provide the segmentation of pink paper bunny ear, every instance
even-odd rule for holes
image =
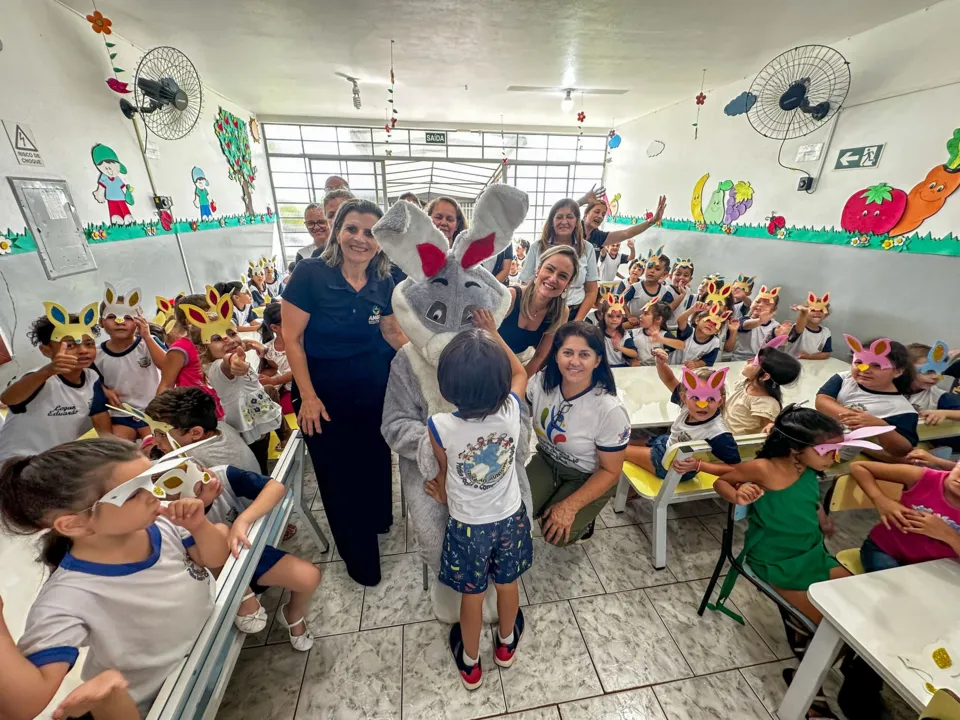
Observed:
[[[879,338],[871,344],[869,349],[865,349],[858,339],[849,335],[845,335],[848,345],[853,351],[853,363],[862,371],[866,370],[869,365],[875,364],[882,369],[890,369],[894,367],[888,356],[892,348],[890,338]]]
[[[761,347],[766,348],[778,348],[783,345],[788,341],[789,337],[788,335],[780,335],[774,337],[767,342]]]
[[[372,232],[385,254],[409,276],[415,280],[421,282],[437,274],[446,264],[449,245],[445,237],[433,224],[432,220],[424,211],[410,203],[400,200],[394,204],[374,226]]]
[[[700,382],[700,378],[688,368],[684,367],[682,371],[682,383],[688,391],[698,389]]]
[[[886,426],[877,426],[861,428],[844,434],[841,441],[837,443],[825,443],[814,446],[814,450],[821,455],[825,455],[829,452],[838,450],[843,447],[856,447],[874,450],[882,450],[881,445],[862,439],[868,437],[872,437],[895,430],[895,427],[891,425]]]
[[[452,249],[454,256],[465,270],[477,265],[505,249],[512,241],[513,234],[523,221],[528,211],[529,201],[526,193],[508,185],[496,184],[488,187],[481,195],[475,204],[470,228],[459,235],[454,241]]]
[[[844,337],[847,343],[849,348],[855,353],[860,353],[863,349],[862,343],[855,337],[848,334],[844,334]]]

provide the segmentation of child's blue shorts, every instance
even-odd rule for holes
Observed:
[[[651,462],[655,470],[656,476],[660,479],[665,479],[668,471],[663,467],[663,459],[665,455],[669,439],[669,435],[661,435],[653,438],[648,445],[650,452]],[[682,481],[691,480],[697,475],[696,471],[691,471],[684,474],[681,478]]]
[[[131,428],[135,430],[142,428],[148,427],[147,423],[132,417],[126,416],[115,416],[117,417],[110,416],[111,423],[115,425],[119,425]]]
[[[479,594],[485,592],[488,584],[488,578],[492,577],[495,584],[510,584],[531,567],[533,555],[531,525],[524,505],[522,501],[519,510],[504,520],[486,524],[472,525],[449,518],[443,544],[439,581],[462,594]]]
[[[260,584],[260,579],[272,569],[285,556],[289,554],[270,545],[266,545],[258,562],[251,579],[250,585],[251,589],[255,594],[259,595],[266,591],[269,587]]]

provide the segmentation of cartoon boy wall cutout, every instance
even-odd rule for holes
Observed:
[[[216,210],[216,204],[209,197],[209,182],[206,178],[202,169],[198,167],[194,167],[192,171],[192,179],[195,186],[195,192],[194,203],[195,207],[199,208],[201,219],[212,218],[213,214]]]
[[[91,154],[93,163],[100,172],[97,182],[97,187],[93,193],[94,198],[100,203],[106,202],[108,209],[111,224],[130,224],[134,222],[129,206],[134,204],[133,187],[126,184],[120,176],[127,174],[127,169],[119,160],[114,150],[102,144],[97,144],[92,149]]]

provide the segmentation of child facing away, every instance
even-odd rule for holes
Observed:
[[[192,495],[201,501],[208,520],[224,531],[230,551],[237,558],[241,548],[252,546],[247,536],[253,524],[273,509],[283,498],[286,492],[284,485],[266,476],[230,465],[209,468],[198,464],[192,457],[161,477],[157,484],[163,485],[172,478],[174,487],[182,489],[181,497]],[[268,616],[256,597],[275,585],[290,591],[289,601],[279,607],[276,618],[278,623],[288,631],[288,639],[295,650],[305,652],[312,647],[313,641],[304,619],[311,598],[321,579],[321,573],[316,565],[266,544],[252,575],[249,592],[243,596],[234,623],[243,633],[254,634],[266,628]]]
[[[906,348],[898,342],[883,338],[874,341],[865,348],[856,337],[845,335],[846,342],[853,352],[851,370],[831,377],[819,390],[816,399],[816,408],[843,424],[849,431],[866,427],[892,425],[897,431],[880,435],[877,441],[886,453],[885,459],[894,461],[908,454],[917,443],[918,414],[907,398],[914,381],[915,373]],[[856,454],[852,449],[843,454],[843,460],[851,460]]]
[[[440,582],[461,593],[460,622],[451,627],[449,643],[461,680],[469,691],[481,685],[480,641],[483,598],[491,576],[496,588],[499,626],[494,635],[494,662],[502,667],[511,667],[524,629],[524,616],[519,607],[518,578],[531,566],[533,559],[531,521],[521,497],[515,459],[521,428],[521,399],[526,392],[527,375],[523,365],[498,334],[493,316],[485,309],[474,313],[476,328],[457,334],[442,352],[438,365],[438,380],[442,397],[457,408],[455,412],[435,414],[428,421],[431,443],[440,468],[438,476],[424,485],[429,495],[448,505],[450,514],[441,557]]]
[[[920,451],[913,451],[916,456],[934,467],[918,467],[909,465],[872,462],[853,462],[850,474],[879,511],[880,523],[873,528],[861,547],[860,554],[864,570],[871,572],[942,558],[957,558],[960,554],[960,466]],[[885,494],[876,481],[902,485],[904,489],[898,501]]]
[[[597,327],[603,332],[607,361],[610,367],[624,367],[628,365],[628,359],[636,359],[636,351],[624,347],[627,334],[624,328],[625,310],[622,298],[609,293],[603,298],[598,310],[595,314]]]
[[[791,309],[799,312],[796,321],[788,336],[788,342],[784,349],[788,354],[799,359],[816,360],[830,359],[833,350],[830,330],[822,326],[823,322],[830,313],[830,296],[829,292],[818,298],[814,293],[809,292],[806,305],[794,305]]]
[[[199,329],[188,322],[183,306],[199,308],[202,315],[211,309],[210,301],[214,298],[208,285],[207,295],[190,295],[179,298],[174,307],[176,321],[171,334],[176,338],[169,346],[161,371],[161,380],[157,390],[158,394],[175,387],[197,387],[211,395],[216,405],[218,419],[224,418],[224,412],[219,398],[216,392],[208,383],[201,364],[198,347],[201,341]]]
[[[666,321],[671,311],[668,302],[650,302],[644,307],[635,321],[634,328],[623,341],[624,356],[629,358],[630,364],[648,366],[654,364],[654,350],[665,348],[672,350],[682,350],[685,344],[666,329]],[[629,326],[627,321],[624,325]]]
[[[731,310],[723,310],[719,303],[708,306],[704,303],[696,303],[679,314],[677,318],[677,339],[684,342],[684,349],[673,352],[670,363],[693,369],[714,365],[720,353],[721,343],[718,335],[731,316]]]
[[[768,290],[766,286],[761,286],[756,300],[752,303],[749,316],[740,322],[733,355],[734,360],[748,360],[756,356],[762,346],[769,340],[778,324],[774,316],[779,303],[780,288],[776,287]]]
[[[251,450],[236,431],[225,421],[217,421],[216,406],[211,396],[199,389],[186,387],[168,390],[153,398],[144,411],[156,424],[161,423],[169,427],[162,429],[154,428],[154,440],[163,453],[168,453],[180,447],[204,440],[211,440],[191,451],[191,455],[201,464],[208,467],[231,465],[249,472],[259,472],[259,463]]]
[[[199,330],[202,359],[207,365],[208,380],[220,399],[225,412],[225,419],[241,436],[256,456],[262,473],[267,473],[267,467],[270,432],[278,428],[283,419],[281,407],[267,396],[255,370],[246,360],[245,349],[234,326],[230,309],[230,298],[217,296],[216,289],[208,287],[207,293],[215,312],[208,314],[198,307],[187,305],[183,307],[188,321]]]
[[[715,475],[721,475],[740,462],[739,451],[733,436],[724,421],[722,412],[725,395],[724,384],[728,368],[724,367],[715,372],[705,368],[696,371],[682,368],[682,385],[668,365],[666,352],[659,350],[656,354],[656,365],[660,379],[672,394],[671,402],[680,406],[680,411],[668,434],[653,437],[648,446],[629,445],[626,450],[626,459],[663,479],[668,475],[662,462],[668,447],[682,442],[706,441],[720,463],[710,463],[690,458],[673,463],[672,468],[682,473],[681,480],[690,480],[702,471]]]
[[[725,403],[723,411],[725,422],[735,436],[760,433],[771,427],[782,408],[782,387],[794,383],[803,369],[798,360],[777,349],[785,340],[776,337],[763,347],[755,358],[745,365],[741,374],[743,379],[737,382]]]
[[[166,678],[192,648],[213,607],[216,584],[208,568],[221,567],[229,554],[226,539],[205,517],[202,502],[193,497],[161,505],[151,464],[132,443],[114,438],[68,442],[37,455],[9,459],[0,472],[0,517],[8,529],[23,534],[44,533],[42,559],[52,571],[29,611],[25,631],[15,646],[6,625],[0,620],[0,657],[5,681],[0,686],[0,716],[36,718],[54,696],[84,646],[89,648],[81,676],[89,696],[98,697],[111,689],[119,672],[141,717],[145,716]],[[60,707],[61,716],[74,716],[69,708]]]
[[[662,245],[657,251],[650,250],[644,261],[645,266],[643,280],[632,285],[626,292],[623,297],[628,306],[632,317],[628,324],[628,328],[637,327],[636,319],[641,309],[652,302],[665,302],[668,306],[668,310],[672,311],[670,304],[674,302],[674,296],[667,285],[661,284],[670,271],[670,261],[663,253]],[[670,316],[669,312],[666,317]]]
[[[65,442],[74,441],[93,427],[100,436],[111,435],[112,429],[101,377],[93,366],[97,352],[96,337],[98,333],[98,303],[91,303],[78,314],[70,314],[56,303],[46,303],[48,313],[33,322],[27,336],[49,362],[14,381],[0,394],[0,402],[9,407],[6,419],[0,428],[0,462],[14,456],[38,453]]]
[[[689,287],[694,270],[694,264],[692,258],[676,258],[672,273],[669,278],[667,285],[674,299],[671,303],[671,315],[667,322],[668,329],[675,332],[678,326],[678,319],[679,315],[692,307],[698,299]]]
[[[622,277],[618,272],[621,265],[630,263],[635,257],[635,245],[633,239],[627,239],[626,244],[629,249],[629,254],[621,253],[621,247],[619,243],[609,244],[600,248],[598,252],[598,267],[600,278],[600,282],[605,284],[609,287]]]
[[[165,362],[166,351],[153,336],[140,307],[140,289],[135,288],[120,296],[113,287],[107,283],[104,298],[100,306],[101,325],[109,338],[98,347],[96,367],[102,374],[105,386],[117,395],[119,402],[126,403],[139,410],[143,410],[156,393],[161,377],[161,368]],[[127,440],[144,439],[150,434],[150,428],[145,422],[119,412],[110,410],[113,434]]]

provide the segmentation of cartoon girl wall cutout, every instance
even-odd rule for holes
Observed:
[[[100,172],[97,181],[97,186],[93,194],[97,202],[107,204],[111,224],[131,224],[135,221],[128,206],[134,205],[133,187],[127,185],[120,176],[127,173],[126,167],[119,161],[118,157],[113,149],[102,144],[97,144],[92,148],[91,153],[93,163]]]
[[[216,205],[214,201],[210,200],[209,193],[209,182],[206,178],[202,169],[198,167],[194,167],[192,171],[192,179],[195,189],[194,206],[199,208],[201,219],[207,219],[212,218],[213,214],[216,210]]]

